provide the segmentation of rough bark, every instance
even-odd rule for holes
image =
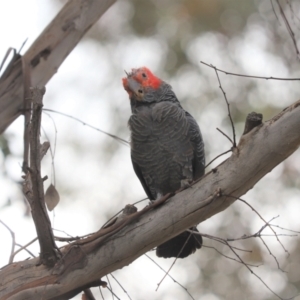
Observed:
[[[22,59],[21,55],[16,54],[14,59],[0,78],[0,134],[22,113],[24,97],[23,70],[25,67],[31,75],[31,86],[44,86],[58,70],[58,68],[88,30],[116,0],[70,0],[62,9],[54,19],[45,29],[24,55]]]
[[[138,212],[126,216],[135,220],[119,230],[114,230],[114,234],[108,234],[106,238],[96,233],[97,239],[88,238],[86,242],[81,241],[80,245],[67,246],[62,252],[64,256],[51,270],[41,265],[37,265],[38,259],[33,259],[11,264],[2,269],[0,273],[0,299],[32,299],[33,295],[37,299],[67,299],[70,292],[76,290],[80,287],[89,287],[100,278],[131,263],[140,256],[153,248],[195,224],[199,223],[224,210],[235,201],[233,197],[240,197],[249,190],[265,175],[294,152],[300,146],[300,100],[269,121],[257,126],[248,133],[242,136],[238,146],[230,157],[211,172],[207,174],[196,184],[176,195],[163,204],[149,211],[135,219],[134,217]],[[117,228],[123,221],[114,223],[110,228]],[[110,227],[102,229],[104,233],[109,231]]]
[[[29,126],[30,163],[30,167],[25,170],[25,179],[23,185],[23,192],[30,205],[33,221],[34,221],[40,246],[40,263],[52,268],[59,258],[60,257],[55,243],[50,220],[46,209],[45,202],[43,182],[41,175],[41,166],[42,146],[40,143],[40,133],[42,114],[43,100],[43,96],[45,92],[45,88],[31,88],[32,114]]]

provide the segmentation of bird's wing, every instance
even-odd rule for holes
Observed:
[[[194,151],[193,167],[194,173],[193,178],[194,180],[199,178],[204,175],[205,161],[205,157],[204,144],[200,129],[195,119],[187,112],[186,111],[186,116],[188,120],[190,126],[189,127],[189,133],[190,139],[193,145]]]
[[[145,192],[150,200],[155,200],[156,198],[156,194],[153,195],[153,194],[149,188],[149,187],[146,182],[139,165],[134,159],[131,154],[131,157],[133,168],[143,187]]]
[[[149,109],[145,108],[146,109],[141,111],[137,114],[133,114],[130,118],[128,124],[130,128],[131,132],[131,157],[133,168],[143,187],[145,192],[150,200],[155,200],[157,197],[157,193],[153,187],[152,180],[150,172],[145,172],[145,170],[151,168],[151,162],[153,161],[155,154],[154,147],[155,149],[155,141],[153,140],[152,127],[151,112]],[[146,155],[149,151],[150,155]]]
[[[149,108],[145,108],[137,114],[133,114],[129,120],[129,124],[131,131],[131,156],[134,169],[143,186],[146,193],[150,199],[156,199],[159,193],[163,195],[166,193],[175,191],[181,187],[181,181],[185,179],[190,180],[195,179],[195,173],[194,166],[199,174],[198,168],[203,174],[203,167],[201,170],[198,157],[203,151],[203,147],[199,141],[202,141],[198,125],[191,116],[187,114],[180,106],[175,103],[167,102],[160,102]],[[194,153],[199,151],[199,155]]]

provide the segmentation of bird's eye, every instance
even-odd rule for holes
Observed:
[[[138,92],[142,94],[143,92],[143,90],[139,89]]]
[[[142,73],[142,75],[145,79],[147,77],[145,73]]]

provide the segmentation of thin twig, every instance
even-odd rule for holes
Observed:
[[[277,234],[277,236],[292,237],[296,237],[299,235],[295,234]],[[262,234],[259,236],[266,237],[277,237],[273,234]],[[270,225],[272,226],[271,223]]]
[[[272,221],[279,216],[275,217],[274,217],[268,222],[252,207],[248,202],[240,198],[238,198],[233,196],[223,195],[225,196],[232,197],[242,202],[252,209],[265,224],[260,231],[261,232],[265,227],[269,227],[270,229],[274,234],[274,235],[279,243],[282,247],[285,252],[289,254],[289,253],[285,248],[279,239],[277,234],[270,224],[271,220]],[[256,235],[259,236],[266,248],[273,257],[278,267],[278,269],[284,272],[280,266],[278,261],[277,259],[272,253],[269,248],[266,244],[261,237],[262,236]]]
[[[20,247],[21,249],[25,251],[34,258],[36,257],[33,253],[24,246],[23,246],[20,244],[16,243],[16,246]],[[15,255],[17,253],[14,253],[14,257]]]
[[[279,226],[274,224],[270,224],[270,226],[271,226],[284,230],[296,233],[300,234],[300,231],[297,231],[289,229],[282,227]]]
[[[105,228],[107,224],[111,223],[110,222],[124,211],[124,208],[122,209],[116,213],[111,217],[103,224],[101,228]]]
[[[114,295],[115,295],[112,289],[112,287],[109,279],[107,275],[106,276],[106,277],[109,287],[107,285],[107,289],[110,290],[110,291],[112,295],[112,299],[114,299]]]
[[[290,81],[300,81],[300,79],[299,77],[295,78],[290,78],[272,77],[274,76],[269,77],[252,75],[248,75],[236,73],[234,73],[222,70],[216,67],[211,64],[206,63],[202,61],[199,63],[201,63],[207,66],[227,75],[237,76],[240,77],[251,78],[269,80],[273,80]]]
[[[53,231],[57,231],[65,234],[71,238],[75,238],[69,234],[65,231],[53,228],[52,227]]]
[[[101,286],[99,286],[99,291],[102,298],[104,300],[104,298],[101,288]]]
[[[149,199],[147,196],[146,198],[144,198],[140,200],[133,203],[132,205],[136,205],[136,204],[140,203]]]
[[[273,220],[279,217],[277,216],[275,217],[273,217],[270,221],[266,223],[255,233],[251,235],[243,235],[242,237],[238,238],[227,238],[226,241],[230,242],[239,240],[243,240],[255,237],[255,238],[258,237],[262,236],[261,234],[265,228],[270,226],[269,222],[270,223]],[[270,236],[277,236],[273,234],[273,235]]]
[[[281,297],[270,288],[262,279],[262,278],[255,273],[243,260],[238,254],[232,247],[229,247],[229,248],[241,262],[250,272],[252,274],[257,278],[258,278],[261,283],[274,295],[280,299],[283,300],[285,300]]]
[[[185,242],[181,248],[177,256],[174,260],[170,267],[164,275],[160,282],[157,285],[156,291],[158,290],[163,281],[167,276],[175,264],[178,258],[185,247],[189,240],[192,236],[193,232],[189,231],[190,233],[188,237],[185,241]]]
[[[218,80],[219,86],[223,94],[227,107],[228,112],[228,116],[230,120],[232,128],[233,134],[233,146],[235,149],[236,145],[236,138],[235,129],[231,114],[230,109],[230,105],[227,98],[226,94],[222,86],[217,69],[216,68],[212,66],[214,69]]]
[[[123,144],[128,146],[129,144],[129,142],[117,136],[104,131],[83,121],[73,116],[69,115],[65,113],[59,112],[51,109],[47,109],[45,108],[42,110],[54,113],[59,114],[72,119],[76,121],[81,123],[83,125],[91,128],[99,132],[103,133],[108,136],[111,137],[116,140]]]
[[[53,228],[53,231],[56,231],[61,232],[67,235],[69,237],[64,237],[54,236],[54,237],[56,241],[66,242],[70,242],[81,239],[85,238],[93,234],[94,233],[90,233],[82,236],[78,236],[74,237],[69,234],[66,232],[62,230],[60,230]],[[65,247],[64,245],[63,247]]]
[[[294,46],[298,59],[300,58],[299,55],[300,54],[299,51],[297,44],[297,42],[295,38],[295,35],[290,25],[288,20],[285,15],[284,11],[281,5],[280,4],[279,0],[276,0],[278,6],[280,11],[280,13],[284,21],[286,27],[291,38],[293,42]]]
[[[217,249],[213,247],[205,246],[203,247],[212,248],[223,256],[230,259],[240,263],[242,264],[255,276],[266,286],[268,290],[280,299],[283,299],[270,288],[250,267],[259,267],[259,265],[252,265],[244,262],[244,260],[239,256],[235,250],[235,248],[230,245],[226,240],[219,238],[213,237],[213,239],[226,244],[229,248],[234,254],[238,259],[238,260],[223,254]],[[276,262],[277,262],[278,267],[282,272],[282,269],[280,268],[277,260],[271,252],[269,248],[267,247],[268,250],[270,254],[274,257]],[[200,234],[205,237],[209,237],[208,236],[202,233],[199,233],[195,232],[195,234]],[[261,232],[266,227],[265,225],[258,231]],[[265,245],[267,246],[264,242],[263,240],[262,240]],[[274,219],[273,217],[272,220]]]
[[[147,254],[143,254],[149,259],[164,272],[169,277],[173,280],[174,283],[176,283],[186,291],[191,298],[191,299],[195,300],[195,299],[188,290],[188,289],[181,284],[177,281],[166,271],[156,262],[148,255]]]
[[[265,242],[262,237],[262,232],[266,227],[270,227],[270,222],[279,217],[277,216],[275,217],[273,217],[270,221],[263,225],[259,231],[252,235],[249,235],[243,236],[240,238],[231,239],[227,239],[228,242],[237,241],[237,240],[253,238],[253,237],[257,238],[256,237],[260,238],[260,239],[269,253],[274,259],[278,267],[278,269],[282,271],[283,272],[285,272],[280,266],[278,261],[274,254],[271,251]],[[277,233],[273,235],[272,236],[278,237]]]
[[[15,245],[16,245],[15,238],[15,233],[10,229],[8,225],[6,225],[1,219],[0,222],[10,233],[12,238],[12,243],[11,252],[9,260],[8,264],[9,262],[9,264],[13,262],[14,253]]]
[[[117,283],[126,294],[130,300],[132,300],[132,299],[129,294],[121,284],[111,272],[110,274],[112,277]]]
[[[276,18],[280,25],[281,25],[280,22],[280,21],[275,10],[274,3],[273,5],[273,0],[270,0],[273,12]]]
[[[291,15],[292,20],[293,20],[295,25],[297,26],[296,22],[295,21],[296,18],[299,22],[300,20],[300,18],[295,14],[292,3],[290,2],[292,1],[287,0],[287,3],[290,9]],[[299,30],[299,27],[298,28]]]
[[[186,231],[190,232],[194,232],[192,233],[200,235],[203,237],[209,238],[210,239],[216,241],[225,245],[229,245],[228,244],[227,240],[222,238],[206,234],[197,232],[189,229]],[[249,250],[248,250],[240,248],[230,245],[230,247],[231,247],[238,251],[246,252],[250,253],[253,251]]]
[[[45,112],[42,112],[49,117],[52,122],[52,123],[54,127],[55,133],[54,141],[54,145],[53,149],[50,142],[50,146],[51,162],[52,180],[53,178],[52,182],[55,187],[56,183],[55,169],[55,165],[54,161],[56,149],[57,137],[57,128],[54,120],[51,115]],[[50,141],[50,140],[47,135],[45,130],[43,128],[43,132],[47,140]]]
[[[238,260],[237,259],[226,255],[216,248],[215,247],[203,245],[204,248],[209,248],[214,250],[222,256],[226,258],[234,261],[240,264],[242,264],[242,262]],[[253,267],[259,267],[262,265],[255,265],[246,263],[250,266]]]
[[[259,236],[260,239],[264,245],[267,250],[268,250],[270,256],[271,255],[275,261],[277,265],[277,268],[283,272],[283,273],[287,273],[287,272],[283,270],[280,266],[278,261],[276,257],[271,251],[267,244],[265,242],[263,238],[261,237],[263,236]]]
[[[226,240],[219,238],[214,237],[213,239],[214,239],[228,246],[229,248],[234,254],[238,259],[239,260],[236,260],[233,258],[228,257],[228,258],[233,260],[239,262],[245,266],[250,272],[252,274],[259,279],[268,290],[277,297],[282,300],[285,300],[277,294],[260,278],[250,267],[251,265],[253,268],[253,265],[248,264],[244,262],[244,261],[238,254],[235,250],[236,250],[234,246],[233,248]],[[194,232],[196,233],[194,234],[200,234],[205,237],[208,236],[202,233],[200,233]],[[218,252],[219,252],[216,248],[215,250]],[[223,255],[226,257],[228,256]],[[257,267],[259,266],[254,266]]]
[[[242,202],[245,204],[254,211],[257,215],[270,229],[274,234],[275,235],[277,240],[282,247],[285,252],[288,253],[289,253],[285,248],[284,246],[279,239],[276,232],[275,231],[265,219],[259,214],[257,210],[246,201],[238,197],[237,197],[230,195],[224,195],[224,196],[233,198]]]
[[[167,271],[164,275],[163,277],[157,285],[156,291],[157,291],[163,281],[169,273],[175,264],[177,260],[177,257],[176,257]]]
[[[222,134],[234,145],[234,143],[230,137],[221,130],[218,128],[215,129],[217,130]]]
[[[118,300],[122,300],[112,291],[112,289],[107,286],[106,288],[111,292],[113,298],[113,300],[115,296]]]
[[[19,248],[21,249],[19,249],[13,253],[13,257],[15,257],[20,251],[24,250],[28,252],[32,257],[37,257],[27,249],[27,247],[34,243],[36,241],[37,241],[38,238],[37,237],[35,238],[31,241],[26,244],[27,245],[22,246],[18,244],[15,244],[21,247]]]
[[[206,168],[211,164],[217,159],[222,156],[230,152],[232,152],[232,149],[230,149],[222,153],[217,156],[206,165],[205,168]]]

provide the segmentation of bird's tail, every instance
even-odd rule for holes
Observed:
[[[164,243],[158,246],[156,250],[156,255],[159,257],[168,258],[173,257],[184,258],[195,252],[196,250],[201,248],[202,244],[202,236],[198,234],[195,234],[185,231]],[[193,227],[189,229],[198,232],[197,227]]]

